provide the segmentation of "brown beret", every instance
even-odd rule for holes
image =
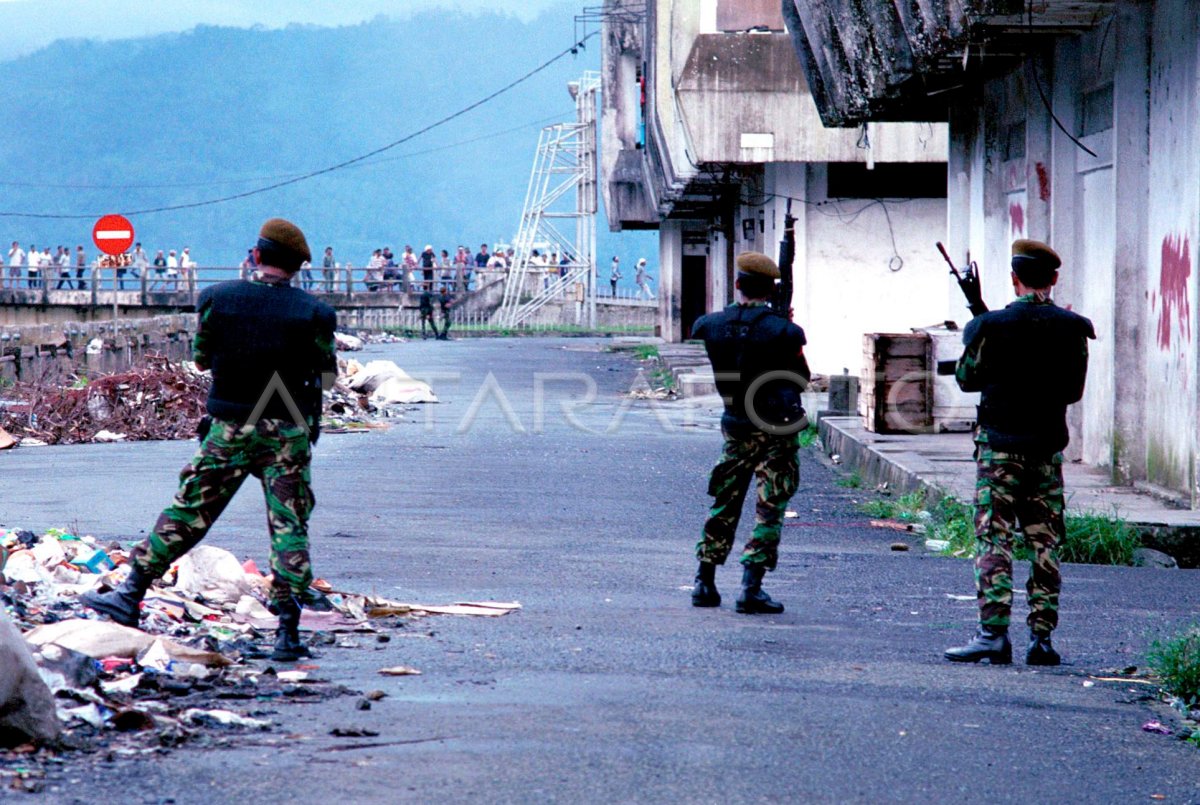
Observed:
[[[312,255],[304,234],[296,225],[282,218],[273,218],[266,221],[260,229],[259,237],[273,242],[278,245],[291,251],[304,260],[311,261]]]
[[[1017,239],[1012,244],[1012,255],[1015,267],[1018,262],[1034,265],[1045,270],[1057,270],[1062,264],[1061,258],[1053,249],[1043,242],[1030,239]]]
[[[763,276],[773,279],[779,279],[781,275],[776,263],[768,256],[759,252],[743,252],[737,256],[736,261],[737,270],[742,273]]]

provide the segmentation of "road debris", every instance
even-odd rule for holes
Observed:
[[[387,676],[410,676],[421,675],[421,671],[413,667],[400,665],[402,666],[394,666],[380,669],[377,673]]]
[[[0,527],[0,556],[8,557],[0,568],[0,711],[11,717],[21,714],[4,709],[5,696],[16,690],[21,701],[36,704],[34,712],[23,715],[25,729],[8,733],[8,746],[32,742],[53,748],[59,744],[85,750],[121,736],[122,752],[159,752],[188,742],[212,743],[208,733],[269,730],[274,725],[257,710],[240,711],[229,703],[243,700],[249,708],[265,702],[311,701],[346,695],[377,702],[386,695],[382,690],[363,694],[314,675],[315,664],[278,668],[268,660],[277,619],[266,609],[271,580],[253,563],[214,546],[198,545],[146,593],[139,630],[99,619],[78,601],[81,593],[122,582],[129,560],[128,546],[54,529],[42,533]],[[361,634],[390,639],[383,630],[402,628],[414,619],[439,615],[497,617],[521,608],[510,602],[463,602],[440,605],[401,602],[339,590],[327,581],[317,580],[315,598],[304,609],[301,624],[313,646],[361,648],[362,643],[337,640],[336,634]],[[392,666],[387,675],[413,675],[421,672],[406,666]],[[0,769],[11,754],[0,752]]]
[[[912,532],[914,528],[913,524],[891,520],[869,520],[870,526],[877,528],[887,529],[904,532]]]
[[[35,382],[19,382],[6,392],[6,397],[16,403],[0,407],[0,425],[24,446],[34,439],[46,444],[70,444],[96,441],[181,439],[194,438],[212,379],[190,362],[176,363],[160,356],[150,355],[141,368],[94,378],[74,377],[69,385],[64,387]]]
[[[106,443],[153,440],[184,440],[194,438],[204,410],[212,375],[190,362],[177,363],[151,354],[142,368],[93,378],[72,375],[65,386],[43,382],[20,382],[5,392],[6,404],[0,407],[0,450],[15,446],[28,447],[51,444]],[[321,424],[326,433],[364,432],[387,427],[386,420],[403,417],[406,405],[438,402],[430,384],[412,378],[392,361],[377,360],[366,363],[339,360],[339,374],[333,387],[325,390],[325,412]]]
[[[359,351],[363,349],[364,345],[363,339],[358,336],[338,331],[340,332],[335,332],[335,337],[336,349],[339,351]]]
[[[18,630],[0,609],[0,746],[12,746],[33,742],[38,744],[51,743],[57,740],[60,730],[50,689],[41,676],[31,652]]]
[[[1142,730],[1148,732],[1164,735],[1172,735],[1173,731],[1168,727],[1158,721],[1149,721],[1142,725]]]

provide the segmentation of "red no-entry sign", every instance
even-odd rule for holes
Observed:
[[[93,228],[93,239],[96,246],[103,252],[110,255],[118,255],[127,251],[134,241],[134,234],[133,227],[129,220],[120,215],[112,214],[101,217],[95,224]]]

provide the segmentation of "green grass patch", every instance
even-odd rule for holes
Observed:
[[[816,444],[819,438],[819,432],[816,424],[810,423],[807,428],[799,432],[798,436],[800,448],[809,448]],[[861,478],[859,482],[861,486]],[[856,473],[852,473],[854,476]]]
[[[1160,679],[1164,689],[1189,708],[1200,704],[1200,625],[1194,624],[1183,632],[1166,640],[1153,642],[1147,654],[1147,662]]]
[[[658,346],[653,344],[638,344],[633,349],[633,353],[637,360],[648,360],[658,358],[660,354]]]
[[[1065,518],[1065,536],[1057,551],[1060,561],[1090,564],[1131,565],[1134,553],[1141,543],[1140,535],[1121,518],[1115,507],[1111,516],[1092,513],[1068,514]]]
[[[653,388],[662,389],[673,391],[677,389],[677,383],[674,374],[668,369],[664,367],[660,367],[653,370],[649,373],[649,382]]]
[[[837,486],[850,489],[858,489],[863,486],[863,482],[861,476],[857,470],[853,470],[847,475],[841,478],[836,481]]]
[[[970,558],[977,552],[973,505],[961,502],[950,496],[942,496],[931,502],[918,492],[893,500],[883,499],[865,502],[859,509],[874,518],[924,523],[926,538],[947,542],[947,547],[942,551],[947,555]],[[1141,545],[1140,535],[1114,511],[1111,516],[1093,513],[1068,514],[1065,518],[1065,535],[1057,550],[1059,561],[1088,564],[1131,565],[1134,551]],[[1029,561],[1034,555],[1018,531],[1014,536],[1014,560]]]
[[[859,507],[862,512],[873,518],[894,520],[922,525],[925,539],[945,541],[947,546],[942,553],[955,556],[973,556],[975,551],[973,512],[972,506],[961,503],[951,496],[943,495],[932,498],[923,491],[906,494],[894,499],[882,498],[865,502]]]

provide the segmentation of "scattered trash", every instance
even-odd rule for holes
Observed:
[[[355,360],[351,360],[346,363],[345,371],[339,381],[344,377],[347,388],[358,393],[368,395],[371,401],[379,405],[422,403],[435,403],[439,401],[428,384],[411,377],[392,361],[377,360],[362,364]]]
[[[0,607],[0,746],[14,746],[32,741],[36,744],[53,743],[60,735],[60,726],[55,714],[55,705],[49,688],[41,676],[29,648],[18,629],[8,619],[4,611]]]
[[[367,728],[359,727],[338,727],[330,730],[329,735],[337,737],[376,737],[380,734],[378,731]]]
[[[379,669],[378,673],[382,675],[391,676],[398,676],[421,675],[421,671],[415,668],[402,665]]]
[[[950,600],[959,601],[977,601],[977,595],[965,595],[945,593],[945,597]]]
[[[872,527],[881,528],[905,532],[911,532],[913,529],[913,524],[900,522],[893,520],[870,520],[869,523]]]
[[[1091,680],[1084,680],[1081,685],[1085,688],[1090,688],[1095,686],[1095,682]]]
[[[798,512],[791,510],[786,510],[783,516],[787,519],[791,519],[798,518],[799,516]]]
[[[949,540],[933,539],[925,539],[925,545],[926,549],[933,552],[942,552],[948,550],[950,546]]]
[[[899,542],[893,542],[890,546],[890,550],[894,552],[904,552],[909,551],[910,547],[907,543]]]
[[[272,725],[270,721],[243,716],[229,710],[219,709],[204,710],[200,709],[191,709],[184,712],[183,721],[199,726],[240,727],[254,729],[267,729]]]
[[[214,546],[198,546],[149,590],[143,602],[140,630],[99,619],[78,601],[90,589],[120,585],[129,561],[128,551],[117,543],[105,543],[58,528],[37,533],[22,528],[0,529],[0,599],[0,738],[18,744],[50,741],[62,731],[74,747],[102,737],[110,748],[117,734],[128,752],[151,752],[199,738],[203,730],[263,730],[271,727],[258,710],[240,714],[229,708],[229,701],[304,701],[351,695],[367,703],[385,698],[382,690],[363,694],[314,676],[317,665],[301,664],[277,671],[267,661],[278,620],[266,608],[271,580],[253,563]],[[311,633],[307,643],[369,649],[377,640],[341,641],[334,635],[359,633],[390,641],[382,629],[404,625],[396,621],[443,615],[497,617],[521,608],[516,602],[457,602],[446,605],[408,603],[343,591],[323,579],[313,587],[324,596],[324,612],[314,602],[303,610],[300,628]],[[401,666],[383,671],[395,675],[420,674],[416,669]],[[14,666],[9,642],[25,653]],[[25,709],[4,706],[14,694]],[[15,720],[22,726],[6,730]]]
[[[1142,725],[1142,730],[1148,732],[1164,735],[1171,735],[1173,731],[1168,727],[1157,721],[1149,721]]]
[[[0,448],[102,442],[193,439],[202,416],[212,377],[189,362],[174,362],[159,356],[148,356],[143,367],[120,373],[92,378],[70,377],[62,387],[44,382],[18,382],[5,394],[12,402],[0,408]],[[356,432],[387,426],[379,420],[403,416],[401,405],[438,402],[429,384],[413,379],[392,361],[378,360],[364,364],[352,360],[339,362],[339,376],[333,387],[325,390],[325,414],[321,422],[326,432]],[[360,350],[363,339],[339,332],[338,337],[350,344],[357,342]]]
[[[132,628],[111,622],[75,618],[39,626],[25,634],[25,640],[32,645],[39,646],[51,643],[86,655],[93,658],[118,657],[137,659],[141,665],[161,671],[169,670],[171,663],[178,661],[217,667],[229,665],[233,662],[219,653],[193,648]]]
[[[18,439],[22,447],[38,444],[70,444],[96,441],[180,439],[194,438],[197,424],[202,416],[211,378],[189,362],[176,363],[159,356],[148,356],[144,367],[88,380],[76,379],[67,387],[57,387],[35,382],[19,382],[5,394],[22,405],[0,408],[0,425]]]
[[[336,349],[339,351],[358,351],[362,349],[364,345],[363,339],[351,334],[340,332],[335,332]]]

